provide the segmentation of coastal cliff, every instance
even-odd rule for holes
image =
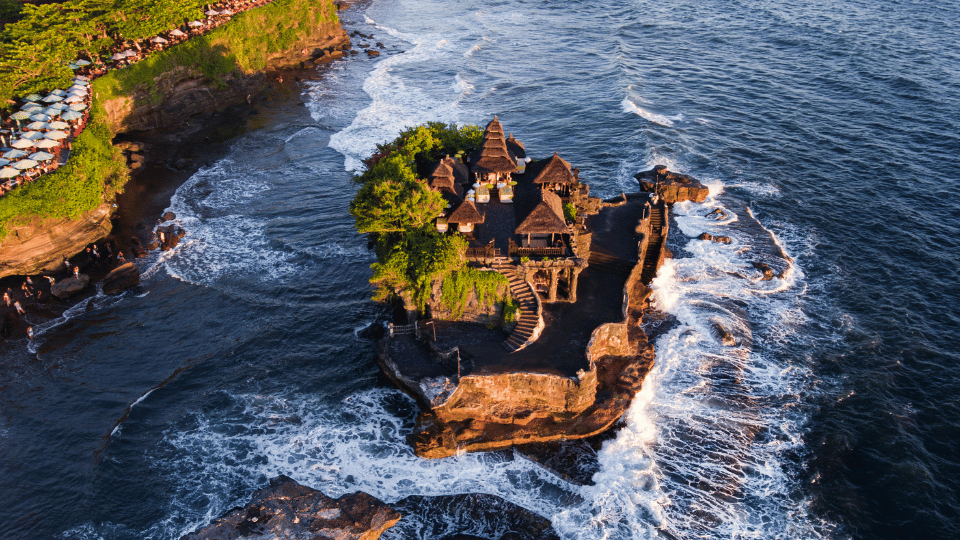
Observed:
[[[147,57],[132,66],[112,71],[92,82],[91,126],[80,135],[80,147],[74,142],[74,153],[79,155],[81,146],[93,149],[87,155],[101,159],[96,163],[73,156],[67,166],[3,198],[0,205],[0,277],[35,273],[55,268],[65,255],[72,255],[109,235],[112,206],[127,177],[123,170],[121,152],[110,145],[117,134],[157,129],[182,129],[188,119],[202,117],[245,102],[270,85],[269,72],[319,64],[342,56],[350,40],[340,26],[333,0],[280,0],[236,15],[230,22],[210,32]],[[65,185],[82,184],[84,198],[76,202],[77,190]],[[191,122],[194,130],[205,122]]]

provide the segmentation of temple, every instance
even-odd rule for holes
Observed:
[[[448,203],[434,223],[440,233],[462,236],[469,243],[463,256],[472,269],[502,274],[502,293],[519,307],[519,317],[509,322],[505,306],[486,306],[472,286],[462,300],[467,310],[451,311],[440,300],[445,283],[435,283],[425,311],[409,324],[390,324],[389,335],[381,343],[380,364],[385,374],[418,401],[422,409],[415,431],[407,437],[419,456],[442,457],[461,451],[489,450],[524,443],[587,437],[609,428],[624,412],[653,362],[653,349],[640,325],[650,292],[648,287],[664,257],[668,224],[666,203],[656,193],[640,192],[605,201],[590,195],[589,186],[579,180],[579,171],[557,154],[536,161],[528,157],[524,145],[511,135],[507,136],[497,116],[486,126],[479,148],[431,163],[421,163],[418,172]]]

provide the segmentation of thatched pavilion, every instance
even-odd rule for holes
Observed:
[[[464,233],[472,232],[475,224],[482,224],[484,221],[484,217],[479,211],[473,201],[469,200],[464,200],[447,218],[448,223],[458,223],[458,231]]]
[[[570,164],[555,153],[552,157],[542,162],[530,166],[535,169],[536,175],[533,180],[534,184],[545,190],[554,190],[562,197],[569,197],[571,188],[579,182],[573,173]]]
[[[472,162],[472,170],[477,181],[483,183],[493,183],[510,180],[510,174],[518,171],[516,160],[510,153],[503,132],[502,126],[496,117],[487,125],[480,148]]]
[[[515,233],[521,236],[521,247],[555,247],[564,243],[563,235],[570,233],[563,214],[561,199],[552,191],[539,190],[537,203],[528,214],[515,229]]]

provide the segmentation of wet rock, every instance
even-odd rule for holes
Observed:
[[[131,250],[135,258],[145,257],[147,254],[147,250],[139,239],[135,236],[131,236],[130,240],[131,242]]]
[[[639,183],[642,191],[658,193],[667,204],[688,200],[696,202],[703,202],[709,193],[709,189],[693,177],[669,171],[662,165],[657,165],[651,170],[638,173],[635,176]]]
[[[753,267],[759,271],[763,274],[762,281],[769,281],[775,277],[775,273],[771,267],[765,263],[761,262],[753,262]]]
[[[721,342],[725,346],[732,347],[737,345],[737,341],[735,337],[721,325],[718,323],[714,323],[714,330],[716,331]]]
[[[712,241],[717,243],[730,244],[732,240],[727,236],[714,236],[705,232],[700,234],[696,239],[703,240],[707,240]]]
[[[113,294],[139,285],[140,281],[140,274],[135,265],[131,262],[127,262],[114,269],[106,275],[102,282],[102,287],[105,294]]]
[[[177,218],[174,212],[169,211],[164,213],[161,217],[164,221],[171,221]]]
[[[375,50],[367,50],[366,53],[369,57],[376,57],[380,55],[380,52]]]
[[[270,480],[269,487],[254,492],[251,502],[245,508],[235,508],[202,529],[185,536],[180,540],[229,540],[278,538],[311,540],[340,539],[374,540],[400,520],[401,514],[381,501],[363,492],[346,495],[338,499],[333,499],[316,490],[299,484],[288,477],[282,475]]]
[[[174,224],[157,228],[158,247],[163,251],[166,251],[172,249],[177,246],[179,242],[185,235],[185,231]]]
[[[724,220],[729,217],[727,212],[720,208],[717,208],[707,214],[703,217],[714,217],[718,220]]]
[[[90,281],[89,275],[84,274],[80,274],[79,277],[70,277],[56,282],[51,288],[51,294],[62,299],[68,298],[72,296],[86,288]]]

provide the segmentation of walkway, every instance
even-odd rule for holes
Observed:
[[[533,334],[539,323],[539,319],[537,311],[537,303],[531,288],[518,274],[514,265],[503,263],[497,263],[492,266],[509,280],[512,297],[520,303],[521,316],[509,338],[501,344],[509,353],[521,348]]]

